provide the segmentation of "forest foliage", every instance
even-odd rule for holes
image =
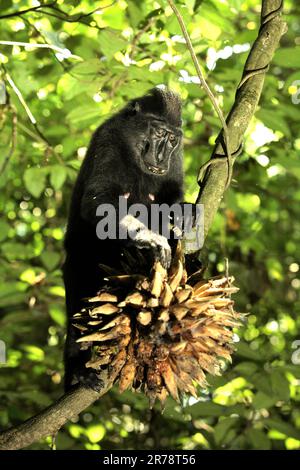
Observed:
[[[198,193],[197,174],[200,166],[210,157],[220,124],[208,98],[200,87],[177,21],[165,0],[73,1],[2,0],[0,13],[0,330],[2,361],[0,368],[0,429],[23,421],[57,399],[63,392],[63,347],[65,335],[64,291],[61,270],[64,257],[63,240],[71,191],[90,138],[95,128],[129,99],[142,94],[155,85],[165,84],[181,94],[183,101],[184,152],[186,201],[194,202]],[[223,273],[225,257],[240,289],[235,298],[237,311],[248,312],[247,322],[236,334],[236,353],[221,377],[210,377],[210,389],[201,392],[199,400],[186,398],[180,407],[170,398],[162,415],[158,406],[151,413],[145,396],[113,389],[74,422],[67,424],[57,435],[57,448],[62,449],[300,449],[300,265],[299,252],[300,230],[300,141],[299,132],[300,110],[300,53],[300,6],[289,0],[285,4],[288,30],[267,74],[262,99],[245,137],[243,152],[236,162],[233,181],[226,193],[202,254],[208,275]],[[225,115],[229,112],[249,49],[256,37],[259,24],[260,0],[186,0],[177,2],[206,77]],[[32,445],[31,449],[48,449],[49,440]]]

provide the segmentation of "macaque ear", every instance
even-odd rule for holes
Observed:
[[[128,109],[128,110],[131,115],[135,115],[139,113],[141,110],[140,104],[137,102],[133,102],[129,104]]]

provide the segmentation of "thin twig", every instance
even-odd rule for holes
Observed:
[[[5,76],[7,81],[15,93],[25,110],[27,115],[31,122],[34,126],[37,122],[31,111],[24,98],[21,92],[15,83],[6,69],[5,70]]]
[[[10,147],[9,151],[4,159],[0,170],[0,174],[3,174],[5,170],[7,165],[11,158],[16,148],[17,142],[17,114],[15,109],[14,106],[10,105],[10,108],[12,112],[11,136],[10,143]]]
[[[196,72],[199,78],[200,82],[206,94],[210,100],[221,122],[223,129],[224,138],[226,150],[226,154],[228,169],[227,179],[225,189],[229,186],[232,174],[232,168],[231,155],[229,145],[229,137],[228,128],[222,111],[219,106],[215,97],[205,79],[203,74],[198,60],[193,47],[192,43],[183,19],[179,11],[172,0],[168,0],[169,4],[177,18],[187,45],[189,51],[196,70]],[[210,165],[211,163],[206,162]]]
[[[51,49],[67,57],[68,58],[74,58],[78,59],[83,60],[80,56],[74,55],[66,48],[61,48],[61,47],[46,43],[31,43],[14,41],[10,41],[0,40],[0,44],[3,45],[7,45],[23,47],[42,48]]]
[[[116,0],[113,1],[113,2],[109,4],[102,7],[98,7],[91,11],[87,13],[81,13],[75,14],[70,17],[66,12],[60,9],[56,6],[51,6],[51,9],[63,15],[63,18],[60,18],[64,21],[71,22],[80,22],[81,19],[88,17],[99,11],[101,11],[112,6],[116,3]],[[45,7],[42,4],[41,7]]]
[[[46,39],[46,38],[42,32],[36,27],[36,24],[32,24],[28,19],[24,17],[23,20],[29,27],[30,28],[31,28],[41,37],[45,44],[49,44]],[[64,71],[66,73],[70,73],[67,66],[64,63],[64,61],[60,61],[57,57],[57,56],[54,50],[52,49],[50,49],[50,51],[53,56],[55,60],[60,66]]]
[[[39,135],[31,130],[31,129],[27,127],[22,123],[21,124],[20,119],[17,124],[17,127],[21,129],[22,131],[33,139],[39,142],[45,143],[43,138],[39,137],[41,136]]]
[[[154,22],[155,18],[151,17],[153,18],[150,18],[143,28],[139,30],[139,31],[134,37],[131,44],[131,49],[130,54],[132,55],[134,54],[137,47],[138,42],[142,35],[148,31],[152,26]]]
[[[47,7],[50,8],[54,6],[57,2],[57,0],[55,0],[52,2],[53,3],[40,5],[23,10],[20,10],[16,12],[3,15],[0,16],[0,20],[2,19],[13,18],[11,17],[21,16],[29,12],[36,11],[43,7],[43,8]]]
[[[16,17],[20,17],[30,12],[34,12],[54,17],[62,21],[73,23],[77,22],[81,24],[101,30],[101,28],[97,25],[91,25],[80,20],[88,17],[92,15],[98,11],[101,11],[112,6],[116,3],[116,0],[109,4],[102,7],[99,7],[87,13],[78,13],[78,15],[68,15],[67,13],[55,6],[58,0],[56,0],[49,4],[42,4],[34,7],[3,15],[0,16],[0,20],[10,18]],[[46,10],[53,10],[60,14],[56,14]]]
[[[38,125],[37,121],[32,113],[23,96],[21,92],[15,83],[4,65],[5,64],[1,64],[2,70],[3,68],[5,78],[13,90],[24,108],[29,119],[41,139],[46,145],[48,150],[55,156],[59,163],[64,164],[64,162],[58,154],[56,153],[48,139],[40,129]]]

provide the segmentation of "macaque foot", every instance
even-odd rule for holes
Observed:
[[[97,392],[100,392],[104,385],[104,383],[97,372],[89,368],[84,367],[83,366],[81,370],[77,372],[76,377],[80,384],[81,384],[86,388],[88,388],[92,389]]]

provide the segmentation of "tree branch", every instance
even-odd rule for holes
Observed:
[[[99,393],[81,386],[76,386],[69,392],[64,395],[56,402],[30,419],[19,425],[6,431],[0,433],[0,450],[15,450],[24,448],[46,436],[55,435],[57,432],[66,422],[75,417],[108,391],[112,385],[111,379],[106,379],[103,388]]]
[[[261,95],[264,82],[265,75],[281,37],[287,30],[286,23],[282,20],[281,15],[283,4],[283,0],[262,0],[261,24],[258,36],[251,49],[245,65],[241,81],[238,87],[234,103],[226,121],[228,129],[230,150],[234,160],[240,152],[244,134],[253,116]],[[212,223],[221,201],[225,190],[227,177],[226,159],[218,137],[211,158],[211,164],[205,168],[204,176],[200,173],[198,180],[200,187],[197,203],[204,205],[204,236],[205,238]]]

